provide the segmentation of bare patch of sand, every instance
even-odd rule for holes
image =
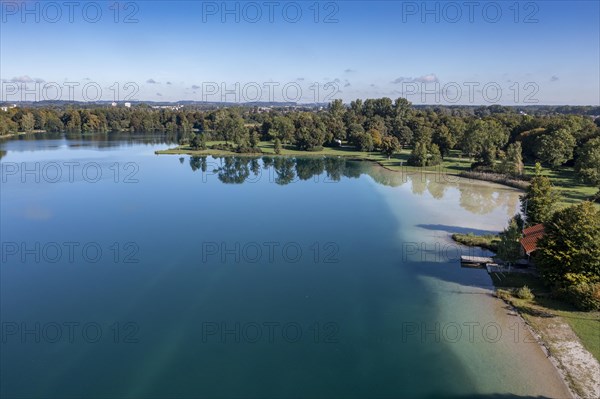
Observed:
[[[589,399],[595,399],[600,398],[600,363],[589,351],[584,348],[576,334],[568,324],[558,316],[546,314],[533,315],[529,314],[525,319],[528,325],[533,329],[532,333],[536,338],[552,362],[557,368],[573,394],[576,398]]]
[[[590,352],[585,349],[570,326],[558,317],[543,330],[544,339],[549,347],[552,356],[557,359],[559,366],[566,375],[568,384],[581,398],[600,398],[600,364]]]

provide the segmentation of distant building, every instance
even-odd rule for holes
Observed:
[[[112,104],[112,107],[116,107],[117,105],[117,103],[116,102],[112,102],[111,106]]]
[[[131,103],[130,102],[126,102],[125,104],[124,102],[124,106],[127,108],[130,108],[131,107]]]
[[[1,106],[3,107],[0,107],[0,111],[1,110],[5,112],[7,112],[9,108],[10,107],[5,106]]]
[[[523,236],[520,241],[521,245],[521,249],[522,255],[531,256],[537,249],[537,244],[539,240],[543,237],[545,232],[543,224],[537,224],[528,228],[524,229]]]
[[[153,109],[165,109],[170,110],[177,111],[183,108],[185,106],[181,105],[162,105],[160,106],[152,106]]]

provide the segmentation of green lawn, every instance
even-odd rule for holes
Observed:
[[[451,236],[453,240],[461,244],[471,247],[479,247],[487,249],[497,253],[498,248],[498,244],[500,241],[500,236],[491,234],[481,235],[476,235],[472,233],[464,234],[456,233]]]
[[[570,205],[591,198],[598,190],[598,188],[587,186],[579,181],[578,180],[573,168],[569,167],[563,167],[558,170],[544,169],[544,174],[550,178],[561,194],[561,204],[565,205]],[[526,169],[528,173],[533,174],[534,172],[534,165],[527,165]]]

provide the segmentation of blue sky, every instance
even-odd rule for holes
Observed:
[[[252,2],[150,1],[120,2],[121,9],[115,14],[114,1],[79,2],[71,9],[63,2],[3,1],[1,5],[0,52],[0,77],[2,81],[2,100],[35,99],[59,98],[173,101],[182,100],[236,101],[267,100],[327,101],[333,98],[406,97],[414,103],[469,104],[600,104],[600,6],[598,1],[523,1],[469,2],[346,1],[328,2],[302,1]]]

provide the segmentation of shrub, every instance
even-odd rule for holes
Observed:
[[[233,145],[229,144],[215,144],[209,147],[212,149],[217,150],[228,151],[232,151],[234,150]]]
[[[516,290],[516,296],[521,299],[526,300],[532,300],[534,299],[534,295],[527,285],[524,286]]]
[[[453,240],[461,244],[471,247],[479,247],[491,250],[491,251],[496,252],[498,251],[498,244],[500,240],[499,236],[490,234],[481,235],[476,235],[471,232],[467,234],[455,233],[451,236]]]
[[[600,310],[600,283],[587,283],[584,282],[576,284],[570,285],[560,291],[563,297],[579,309],[585,311],[589,311]]]
[[[496,292],[496,296],[500,299],[509,302],[511,298],[511,295],[509,291],[502,289],[497,289]]]
[[[237,153],[246,154],[262,153],[262,150],[260,148],[256,147],[247,147],[241,146],[236,149],[236,151]]]

